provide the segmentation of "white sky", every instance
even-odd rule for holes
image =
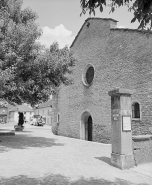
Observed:
[[[80,17],[81,10],[80,5],[80,0],[23,0],[23,8],[27,7],[27,6],[33,9],[38,14],[39,18],[37,22],[39,25],[43,30],[43,34],[39,41],[43,44],[44,44],[49,47],[55,40],[59,43],[60,47],[64,47],[66,45],[70,45],[84,22],[89,16],[89,14],[83,15]],[[111,9],[107,6],[101,14],[99,10],[96,11],[96,17],[107,18],[112,18],[117,20],[118,21],[118,27],[134,28],[134,29],[138,27],[138,23],[137,22],[133,24],[130,23],[132,18],[133,18],[133,14],[127,11],[127,8],[125,7],[118,8],[114,13],[109,14],[110,10]]]

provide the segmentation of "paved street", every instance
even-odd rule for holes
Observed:
[[[111,145],[91,142],[70,138],[52,135],[50,126],[39,127],[31,126],[27,124],[25,127],[24,132],[16,132],[16,136],[0,136],[0,184],[7,185],[26,185],[24,184],[33,185],[65,185],[69,184],[74,185],[80,184],[87,185],[87,184],[96,185],[102,184],[109,185],[130,185],[134,184],[143,185],[152,184],[152,163],[148,164],[141,165],[133,168],[129,170],[121,170],[111,166],[110,161]],[[13,125],[8,127],[7,128],[13,129]]]

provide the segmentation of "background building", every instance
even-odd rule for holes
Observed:
[[[51,125],[52,123],[52,100],[50,100],[46,102],[41,104],[35,109],[34,110],[34,115],[39,115],[43,117],[46,121],[47,126],[48,125]]]
[[[34,114],[34,110],[26,105],[22,104],[24,105],[18,105],[9,107],[8,110],[8,122],[13,122],[17,124],[18,122],[18,116],[19,116],[18,112],[22,112],[24,113],[25,121],[29,122],[33,116]]]

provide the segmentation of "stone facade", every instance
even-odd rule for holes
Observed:
[[[97,142],[110,143],[111,141],[111,101],[107,92],[115,88],[123,88],[133,90],[132,102],[138,101],[140,105],[141,116],[140,119],[136,119],[132,120],[132,129],[134,135],[143,134],[149,134],[149,128],[152,127],[152,51],[152,34],[143,31],[127,29],[116,29],[117,21],[112,19],[90,18],[85,21],[85,22],[79,32],[71,46],[71,48],[77,61],[72,73],[73,84],[69,86],[61,86],[58,95],[54,100],[53,111],[53,127],[58,133],[60,135],[77,138],[82,138],[81,134],[82,116],[86,111],[92,118],[92,140]],[[88,64],[93,65],[95,73],[92,84],[88,86],[84,85],[82,78],[85,69]],[[57,114],[61,115],[58,125],[57,123]]]

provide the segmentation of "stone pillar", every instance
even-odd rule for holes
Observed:
[[[131,120],[131,96],[132,92],[130,90],[124,89],[116,89],[112,91],[109,91],[109,96],[111,96],[111,114],[112,142],[112,148],[111,161],[112,165],[121,169],[126,169],[130,168],[134,166],[134,160],[132,142]]]

